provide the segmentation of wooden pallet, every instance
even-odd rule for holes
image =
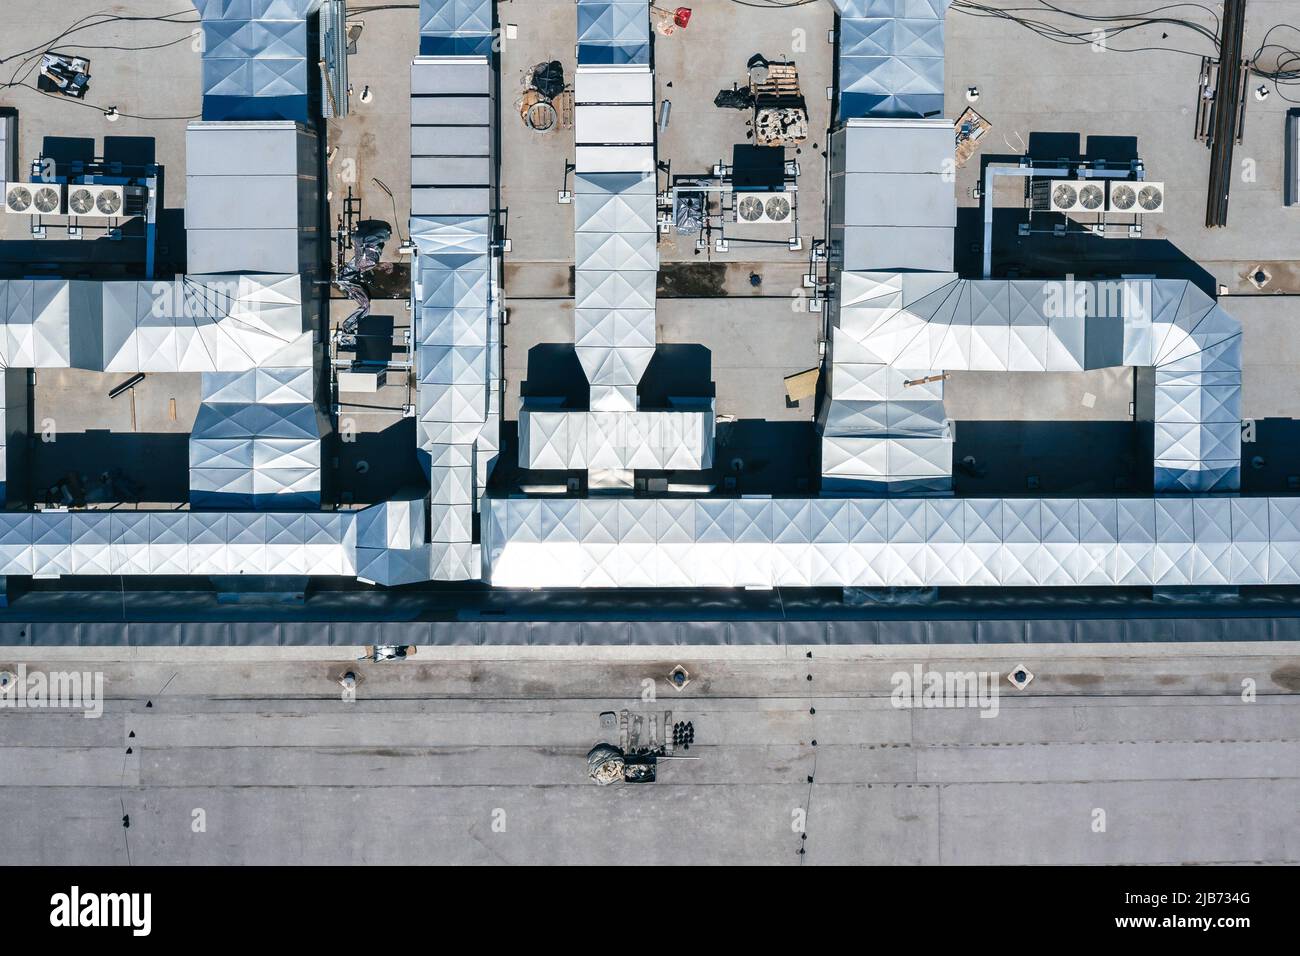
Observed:
[[[968,107],[955,122],[954,127],[958,136],[963,125],[969,123],[973,127],[971,135],[964,139],[958,139],[956,145],[955,159],[957,168],[964,167],[971,157],[979,148],[982,138],[991,128],[991,124],[972,108]]]
[[[801,95],[798,72],[794,64],[790,63],[773,63],[768,65],[768,76],[766,80],[759,83],[751,83],[751,88],[755,95],[756,100],[761,96],[773,96],[780,97]]]
[[[553,99],[552,104],[556,110],[558,118],[557,128],[561,130],[572,130],[574,125],[574,93],[571,89],[567,89]]]

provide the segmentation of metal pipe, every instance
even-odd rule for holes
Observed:
[[[984,183],[981,195],[981,203],[983,207],[983,252],[982,275],[986,279],[991,277],[992,259],[993,209],[992,199],[994,179],[999,176],[1013,176],[1021,178],[1027,178],[1037,175],[1045,176],[1064,177],[1069,175],[1069,169],[1064,167],[1036,168],[1026,159],[1015,165],[991,162],[986,165],[984,173]]]
[[[145,373],[141,372],[136,374],[127,380],[111,389],[108,395],[110,400],[114,399],[123,393],[133,388],[146,378]]]

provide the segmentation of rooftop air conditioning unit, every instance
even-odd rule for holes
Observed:
[[[1099,183],[1083,180],[1055,180],[1050,182],[1050,210],[1058,212],[1080,212],[1101,211],[1105,202],[1105,191]]]
[[[1051,180],[1049,184],[1049,199],[1051,211],[1062,212],[1072,211],[1079,208],[1078,181],[1064,180]]]
[[[792,218],[792,196],[787,192],[776,193],[745,193],[740,195],[736,203],[736,222],[743,224],[788,224]]]
[[[124,191],[121,186],[73,185],[69,187],[67,202],[68,215],[80,218],[115,218],[123,215]]]
[[[1080,182],[1078,186],[1078,210],[1083,211],[1101,211],[1104,207],[1106,196],[1103,186],[1097,182]]]
[[[1123,212],[1136,212],[1137,196],[1137,188],[1140,184],[1135,182],[1117,181],[1109,182],[1108,209],[1112,211]]]
[[[1109,208],[1114,211],[1138,213],[1157,213],[1164,211],[1164,186],[1163,182],[1119,181],[1110,183]]]
[[[34,183],[10,183],[5,186],[5,212],[18,215],[61,215],[63,210],[63,187],[58,184]]]

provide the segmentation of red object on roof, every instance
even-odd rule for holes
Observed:
[[[674,21],[677,26],[684,28],[688,26],[692,13],[691,7],[679,7],[675,9],[674,17]]]

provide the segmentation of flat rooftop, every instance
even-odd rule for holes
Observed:
[[[818,648],[809,660],[800,649],[738,648],[523,648],[425,652],[396,665],[357,663],[363,649],[137,649],[128,661],[112,648],[11,650],[7,666],[104,672],[105,718],[85,720],[79,711],[8,711],[0,747],[0,833],[11,857],[44,865],[173,864],[719,864],[1293,864],[1300,861],[1296,657],[1272,645],[1040,648],[942,648],[918,657],[914,649]],[[612,794],[586,778],[587,749],[619,734],[600,725],[602,711],[645,718],[694,723],[693,760],[662,760],[656,783]],[[1036,675],[1023,693],[1002,680],[997,719],[982,719],[977,709],[897,709],[889,701],[894,673],[915,667],[1005,674],[1020,665]],[[656,705],[591,695],[593,688],[639,687],[648,678],[662,689]],[[177,837],[197,803],[206,808],[206,838]],[[337,678],[348,669],[359,676],[357,702],[340,704]],[[683,691],[668,691],[667,674],[680,661],[693,677]],[[1258,679],[1258,702],[1240,704],[1242,676]],[[807,811],[806,840],[790,830],[794,809]],[[1090,813],[1106,808],[1107,832],[1093,833]],[[489,824],[502,811],[508,824],[503,836]]]
[[[30,443],[30,496],[35,501],[70,504],[67,498],[49,494],[52,487],[70,485],[84,495],[87,507],[175,508],[189,501],[189,462],[188,441],[200,404],[200,378],[199,374],[151,373],[111,400],[108,393],[132,379],[130,374],[93,372],[75,369],[43,369],[35,372],[33,420],[38,437]]]

